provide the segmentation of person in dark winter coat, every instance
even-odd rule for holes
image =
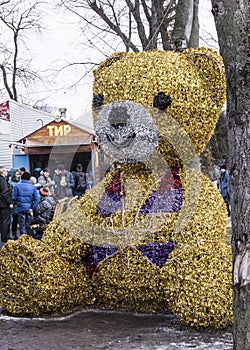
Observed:
[[[84,172],[81,164],[77,164],[76,171],[73,171],[72,174],[74,178],[73,196],[78,196],[79,199],[86,191],[86,176]]]
[[[56,203],[52,196],[49,195],[49,189],[48,187],[44,187],[39,190],[40,196],[40,202],[36,210],[36,216],[34,216],[42,222],[42,223],[47,224],[49,223],[51,217],[51,213],[54,208]]]
[[[18,214],[16,210],[15,205],[14,208],[12,210],[12,226],[11,224],[12,230],[12,235],[14,239],[15,239],[19,238],[17,236],[18,218]],[[20,183],[21,179],[21,173],[19,169],[16,169],[9,180],[10,181],[8,181],[11,187],[12,191],[17,184]]]
[[[28,229],[28,234],[32,236],[37,239],[41,239],[42,237],[43,232],[46,226],[50,221],[51,219],[51,215],[56,203],[52,196],[49,195],[49,187],[44,187],[39,190],[40,196],[40,202],[38,205],[37,209],[35,210],[33,219],[31,221],[30,225]]]
[[[9,184],[7,179],[8,173],[7,169],[3,166],[0,166],[0,225],[1,241],[5,243],[10,237],[10,230],[11,214],[11,210],[13,206],[11,195],[11,188]]]
[[[228,213],[228,216],[230,216],[230,205],[229,188],[229,173],[225,164],[220,167],[221,176],[220,174],[220,191],[223,198],[226,204]]]
[[[29,183],[30,177],[30,173],[24,172],[21,176],[21,182],[14,187],[12,195],[12,199],[16,204],[16,210],[18,214],[18,219],[20,234],[27,234],[26,228],[30,225],[31,219],[32,221],[33,212],[37,207],[40,201],[38,191],[35,186]]]
[[[61,165],[58,165],[56,177],[55,175],[53,179],[55,182],[55,187],[56,199],[58,200],[66,197],[71,198],[72,196],[72,190],[74,186],[74,180],[73,176],[71,172],[65,170],[65,168],[63,164],[59,164]]]

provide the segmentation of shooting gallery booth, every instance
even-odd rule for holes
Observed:
[[[72,171],[76,169],[77,164],[81,163],[83,167],[83,171],[92,175],[93,179],[96,180],[96,176],[95,169],[98,168],[98,149],[96,141],[96,137],[93,130],[89,129],[71,121],[62,118],[58,118],[53,121],[43,126],[20,140],[24,146],[24,151],[31,174],[34,174],[42,168],[49,167],[52,176],[54,171],[59,164],[64,164],[66,170]]]

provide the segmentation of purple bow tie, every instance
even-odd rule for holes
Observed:
[[[174,242],[170,241],[166,243],[161,243],[151,242],[144,245],[140,245],[135,248],[142,254],[142,256],[153,264],[160,268],[161,268],[168,259],[169,254],[173,251],[174,247]],[[112,246],[108,247],[100,246],[90,246],[86,259],[87,265],[88,270],[90,275],[92,276],[101,261],[102,261],[106,258],[112,257],[114,255],[118,252],[118,247]]]

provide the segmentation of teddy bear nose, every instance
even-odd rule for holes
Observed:
[[[121,122],[119,123],[114,123],[110,124],[113,128],[118,130],[123,128],[126,127],[127,123],[123,123]]]
[[[123,128],[127,126],[130,122],[130,117],[127,111],[127,108],[123,106],[119,106],[117,107],[113,107],[109,115],[108,120],[110,124],[113,128],[118,130]]]

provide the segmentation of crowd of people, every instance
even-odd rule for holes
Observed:
[[[19,235],[26,234],[33,236],[34,238],[41,239],[43,231],[46,226],[52,218],[57,201],[66,197],[68,202],[74,196],[80,197],[94,184],[91,176],[83,172],[83,168],[81,164],[77,164],[75,171],[71,172],[66,170],[64,165],[60,164],[54,172],[52,178],[50,175],[50,170],[45,168],[39,172],[36,176],[32,176],[25,168],[15,169],[8,171],[5,166],[0,166],[0,226],[1,242],[5,243],[10,239],[17,239]]]

